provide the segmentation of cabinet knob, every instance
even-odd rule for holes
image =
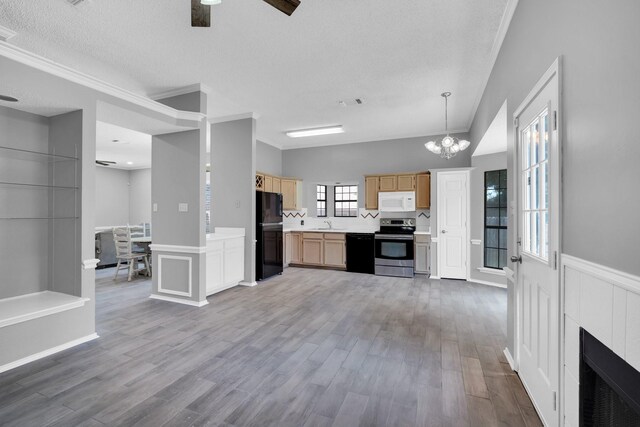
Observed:
[[[445,230],[441,230],[442,235],[443,234],[446,234],[448,232]]]

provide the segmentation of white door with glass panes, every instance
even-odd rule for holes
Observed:
[[[443,278],[460,279],[467,279],[468,237],[468,193],[469,171],[454,171],[452,172],[438,172],[437,177],[437,185],[438,189],[437,200],[438,246],[437,256],[438,260],[439,276]]]
[[[557,126],[559,94],[558,66],[557,62],[545,74],[515,115],[517,143],[516,172],[518,180],[517,197],[518,243],[512,261],[517,270],[518,328],[517,348],[519,363],[519,374],[545,424],[549,426],[557,426],[559,422],[558,411],[560,298],[557,256],[559,251],[560,187],[560,152]]]

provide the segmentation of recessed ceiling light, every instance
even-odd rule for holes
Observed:
[[[129,142],[124,140],[114,139],[113,138],[112,142],[118,144],[129,144]]]
[[[129,162],[131,161],[127,162],[127,165],[133,165],[133,162]]]
[[[17,100],[16,98],[4,95],[0,95],[0,101],[14,102],[18,102],[18,98]]]
[[[286,135],[291,138],[307,137],[324,135],[333,134],[344,133],[344,128],[341,125],[337,126],[333,126],[327,127],[306,129],[300,130],[290,131],[286,132]]]

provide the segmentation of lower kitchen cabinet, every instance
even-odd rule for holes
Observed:
[[[346,268],[346,255],[345,234],[340,234],[333,235],[329,234],[325,234],[324,247],[324,265],[333,267]]]
[[[414,240],[414,249],[415,263],[414,272],[417,274],[430,274],[430,236],[426,235],[415,235]]]
[[[244,237],[230,237],[224,239],[208,240],[206,252],[206,266],[207,270],[206,283],[206,294],[210,295],[235,286],[244,279]]]
[[[301,264],[301,257],[302,249],[301,251],[302,241],[302,234],[295,232],[289,232],[284,234],[284,249],[285,253],[284,266],[286,267],[290,264]]]
[[[302,238],[302,263],[309,265],[323,265],[323,233],[303,233]]]

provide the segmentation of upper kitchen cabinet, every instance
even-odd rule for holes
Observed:
[[[416,188],[416,174],[408,174],[404,175],[397,175],[397,191],[414,191]]]
[[[378,208],[379,176],[369,176],[365,178],[365,209],[372,210],[377,210]]]
[[[283,198],[283,210],[297,210],[301,209],[302,191],[302,185],[301,181],[295,179],[287,178],[281,178],[281,191]]]
[[[397,176],[395,175],[387,175],[383,176],[379,176],[379,191],[384,192],[397,191]]]
[[[264,191],[267,192],[273,192],[273,177],[271,176],[266,175],[264,179]]]
[[[430,173],[421,173],[416,176],[416,209],[430,209]]]
[[[276,177],[272,177],[272,192],[277,193],[281,193],[281,179]]]

